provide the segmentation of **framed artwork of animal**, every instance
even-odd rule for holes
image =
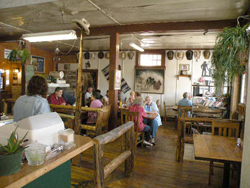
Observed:
[[[135,91],[141,92],[144,93],[149,93],[164,94],[164,81],[165,69],[155,68],[136,68],[135,71]]]

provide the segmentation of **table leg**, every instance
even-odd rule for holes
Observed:
[[[230,162],[225,162],[224,164],[224,168],[223,183],[223,188],[228,188],[229,186],[229,182],[230,178],[229,180],[230,174]]]
[[[180,162],[183,161],[184,149],[184,130],[183,125],[181,121],[178,121],[178,135],[177,142],[176,157],[176,161]]]

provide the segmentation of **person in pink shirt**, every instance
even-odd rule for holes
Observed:
[[[101,108],[103,105],[101,101],[99,100],[100,98],[100,94],[96,92],[94,92],[91,97],[91,101],[90,108]],[[88,112],[88,117],[87,124],[95,124],[97,120],[97,113],[95,112]]]
[[[138,126],[139,126],[139,130],[140,132],[144,132],[145,134],[145,138],[146,136],[144,143],[144,144],[148,146],[152,146],[154,144],[149,143],[150,138],[151,130],[150,126],[144,124],[143,121],[143,120],[146,115],[146,114],[143,107],[142,108],[143,103],[143,99],[141,97],[137,97],[134,101],[133,105],[129,106],[129,109],[127,109],[131,112],[140,112],[139,117],[139,125],[135,125]]]

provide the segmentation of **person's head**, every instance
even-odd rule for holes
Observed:
[[[57,87],[55,90],[55,95],[58,97],[62,97],[63,91],[64,90],[60,87]]]
[[[135,92],[135,97],[141,97],[141,93],[139,92]]]
[[[189,93],[188,92],[184,92],[183,94],[183,98],[188,98],[189,97]]]
[[[136,99],[135,97],[134,104],[134,105],[138,105],[142,106],[144,102],[142,98],[143,97],[137,97]]]
[[[132,91],[130,93],[130,98],[135,99],[135,93],[136,92]]]
[[[28,91],[27,94],[28,96],[39,95],[43,96],[45,99],[48,91],[48,87],[47,82],[44,77],[39,76],[35,75],[36,76],[33,76],[30,80],[28,84],[27,91]]]
[[[88,90],[89,93],[92,93],[93,92],[93,88],[91,87],[89,87]]]
[[[92,101],[96,99],[100,99],[101,98],[100,93],[96,92],[92,92],[94,93],[92,94],[91,99]]]
[[[147,105],[150,105],[152,102],[152,98],[150,96],[146,96],[145,101]]]
[[[106,91],[106,96],[109,96],[109,90]]]

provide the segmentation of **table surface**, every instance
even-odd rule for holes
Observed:
[[[156,113],[146,113],[146,116],[143,118],[150,119],[154,119],[159,115]]]
[[[13,175],[5,176],[0,177],[0,188],[4,187],[9,188],[14,188],[21,187],[29,183],[57,167],[84,151],[93,146],[93,142],[91,138],[78,135],[75,135],[75,141],[76,147],[73,148],[69,150],[67,150],[56,156],[55,157],[48,160],[45,160],[44,164],[43,164],[39,166],[29,166],[25,160],[25,163],[21,166],[21,170]]]
[[[193,135],[194,141],[194,149],[195,159],[206,160],[215,160],[219,162],[241,162],[242,160],[242,150],[236,146],[236,144],[237,138],[227,137],[218,136],[206,135],[201,135],[195,134]]]

